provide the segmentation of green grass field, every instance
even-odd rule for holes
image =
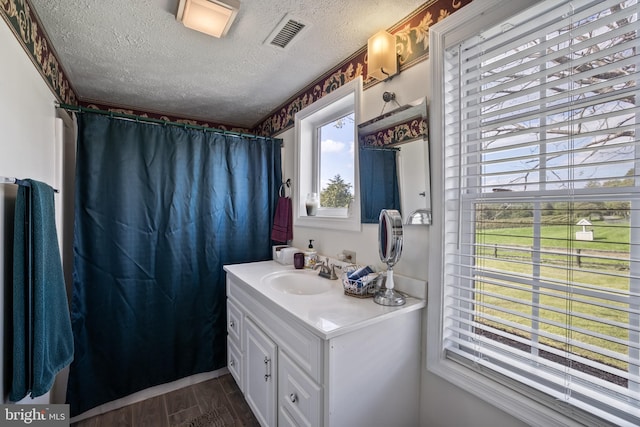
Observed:
[[[565,248],[567,239],[572,240],[572,247],[578,249],[584,249],[608,251],[617,251],[625,253],[629,253],[629,222],[623,222],[608,224],[601,222],[593,222],[594,226],[587,228],[594,231],[594,241],[575,241],[575,232],[583,229],[579,226],[573,226],[569,229],[563,225],[543,225],[541,232],[541,246],[551,248]],[[531,246],[533,242],[533,227],[528,225],[523,227],[500,228],[488,229],[478,233],[478,241],[487,244],[522,246]]]
[[[591,297],[581,296],[582,302],[572,302],[570,308],[564,294],[547,291],[548,295],[541,295],[538,316],[549,323],[540,323],[540,330],[556,335],[556,339],[540,337],[541,342],[626,371],[628,367],[626,362],[622,360],[629,352],[628,346],[591,335],[601,334],[624,340],[628,339],[627,327],[608,325],[594,318],[627,325],[629,321],[628,304],[603,301]],[[543,255],[540,277],[549,280],[588,284],[612,291],[629,292],[628,264],[629,248],[629,223],[599,225],[594,224],[595,242],[572,241],[572,252],[578,248],[587,253],[596,251],[606,252],[606,256],[621,259],[617,261],[598,259],[590,260],[584,268],[577,267],[574,255]],[[485,258],[478,260],[478,268],[531,275],[533,267],[529,264],[531,253],[508,249],[515,246],[531,247],[533,231],[531,226],[508,228],[493,228],[477,232],[479,244],[505,246],[497,251],[497,258],[492,247],[481,247],[477,253]],[[477,281],[476,288],[502,296],[477,296],[477,300],[498,307],[481,309],[485,313],[531,328],[531,320],[526,317],[532,315],[531,301],[533,296],[532,288],[525,285],[519,285],[520,289],[514,289]],[[574,233],[583,227],[574,227],[569,231],[562,225],[543,226],[541,244],[543,249],[560,252],[566,251],[567,239],[573,239]],[[613,358],[579,347],[565,348],[564,341],[567,335],[567,327],[549,324],[553,322],[582,329],[590,333],[573,332],[570,338],[586,344],[619,353],[621,358]],[[529,338],[529,334],[515,328],[506,328],[485,320],[490,325]],[[573,269],[571,277],[567,277],[566,266],[570,261]],[[619,309],[597,306],[598,301],[621,308]],[[521,316],[504,312],[499,309],[521,312]],[[522,303],[507,300],[504,298],[521,299]],[[576,315],[570,316],[566,314],[569,310]],[[597,268],[592,267],[595,261]]]

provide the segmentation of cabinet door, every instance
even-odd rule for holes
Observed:
[[[276,426],[276,392],[277,370],[277,349],[275,343],[254,324],[249,318],[245,318],[245,375],[244,379],[245,387],[245,397],[259,422],[263,427]]]

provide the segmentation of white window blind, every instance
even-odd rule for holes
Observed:
[[[637,135],[640,128],[639,52],[640,44],[637,1],[584,1],[547,1],[446,51],[445,55],[444,232],[444,267],[443,349],[447,357],[520,389],[524,388],[555,407],[577,408],[602,420],[621,425],[640,425],[640,148]]]

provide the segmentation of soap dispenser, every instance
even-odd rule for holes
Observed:
[[[304,252],[304,267],[306,268],[313,269],[316,263],[317,259],[317,253],[314,248],[313,245],[313,239],[310,239],[307,251]]]

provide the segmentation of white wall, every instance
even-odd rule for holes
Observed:
[[[423,359],[421,377],[421,415],[420,425],[432,427],[451,427],[470,426],[515,427],[524,425],[510,415],[503,412],[427,371],[423,353]],[[295,227],[292,245],[301,248],[307,248],[308,239],[315,239],[314,245],[320,254],[334,257],[344,249],[356,251],[357,263],[382,266],[379,260],[377,242],[377,224],[362,224],[362,232],[329,231],[310,228]],[[426,95],[429,100],[429,64],[427,60],[401,73],[388,82],[378,84],[363,93],[363,122],[380,114],[383,106],[382,94],[386,91],[395,92],[397,100],[402,106]],[[427,281],[429,226],[410,225],[404,227],[404,246],[401,259],[394,269],[399,274]],[[294,130],[289,130],[277,136],[284,140],[284,154],[283,179],[291,178],[294,187],[296,183],[294,158],[295,136]],[[385,109],[387,113],[392,108],[389,104]],[[423,325],[426,325],[426,312],[423,318]],[[422,343],[427,343],[425,334]],[[440,141],[430,141],[431,145]],[[422,332],[426,334],[426,328]]]
[[[0,21],[0,88],[0,176],[26,178],[31,178],[54,185],[55,174],[54,155],[56,113],[54,103],[55,98],[6,24]],[[0,328],[3,332],[3,339],[0,343],[0,353],[2,357],[0,368],[0,383],[2,387],[2,400],[5,401],[9,391],[11,371],[8,357],[11,353],[8,340],[11,333],[7,328],[7,317],[10,313],[10,296],[12,268],[13,222],[15,197],[18,186],[12,184],[0,184],[0,289],[0,305],[2,309],[0,320]]]

